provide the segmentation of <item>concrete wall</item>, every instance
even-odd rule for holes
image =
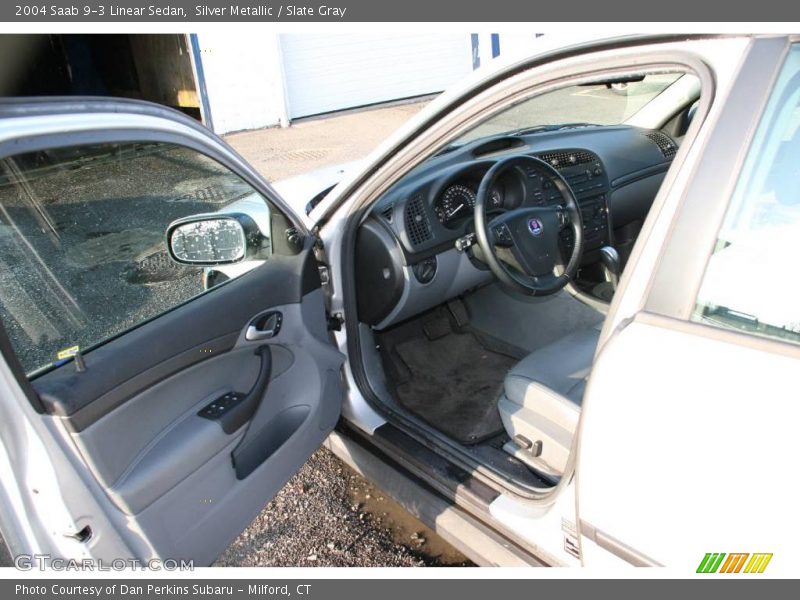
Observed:
[[[206,97],[214,131],[221,134],[237,131],[289,125],[288,86],[292,81],[291,74],[284,73],[284,62],[281,50],[281,38],[276,34],[209,33],[198,35],[199,53],[205,80]],[[536,33],[526,34],[499,34],[500,55],[506,56],[511,53],[522,54],[532,49]],[[478,38],[478,54],[481,64],[486,64],[493,59],[492,33],[479,33]],[[472,59],[469,36],[465,35],[463,39],[464,65],[468,69]],[[397,98],[414,95],[415,89],[407,93],[397,90]]]
[[[522,57],[531,53],[534,48],[534,41],[537,35],[533,32],[529,34],[499,34],[500,55],[506,58],[510,55]]]
[[[211,33],[198,35],[198,39],[207,95],[214,131],[219,134],[250,129],[256,129],[287,124],[284,80],[278,38],[276,34],[244,35],[240,33]]]
[[[472,72],[470,34],[456,32],[424,33],[405,32],[401,33],[319,34],[281,34],[281,43],[290,118],[296,118],[439,92]]]

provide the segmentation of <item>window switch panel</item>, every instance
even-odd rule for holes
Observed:
[[[228,392],[213,401],[200,410],[197,414],[201,417],[211,420],[218,420],[229,411],[240,403],[247,395],[243,393],[233,392]]]

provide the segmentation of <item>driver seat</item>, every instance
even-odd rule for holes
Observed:
[[[577,331],[535,351],[512,368],[505,378],[504,392],[499,401],[498,408],[505,429],[511,439],[504,447],[505,450],[539,472],[551,478],[563,475],[580,414],[582,400],[600,334],[599,324],[596,328]]]

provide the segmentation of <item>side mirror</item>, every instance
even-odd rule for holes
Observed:
[[[263,235],[255,221],[244,213],[214,214],[195,215],[177,220],[169,225],[166,232],[167,246],[171,258],[178,263],[199,266],[211,266],[235,263],[251,259],[263,259],[269,255],[269,238]]]

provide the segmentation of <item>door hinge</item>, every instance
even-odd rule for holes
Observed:
[[[341,331],[342,325],[344,323],[344,319],[340,312],[332,315],[327,313],[327,327],[329,331]]]

